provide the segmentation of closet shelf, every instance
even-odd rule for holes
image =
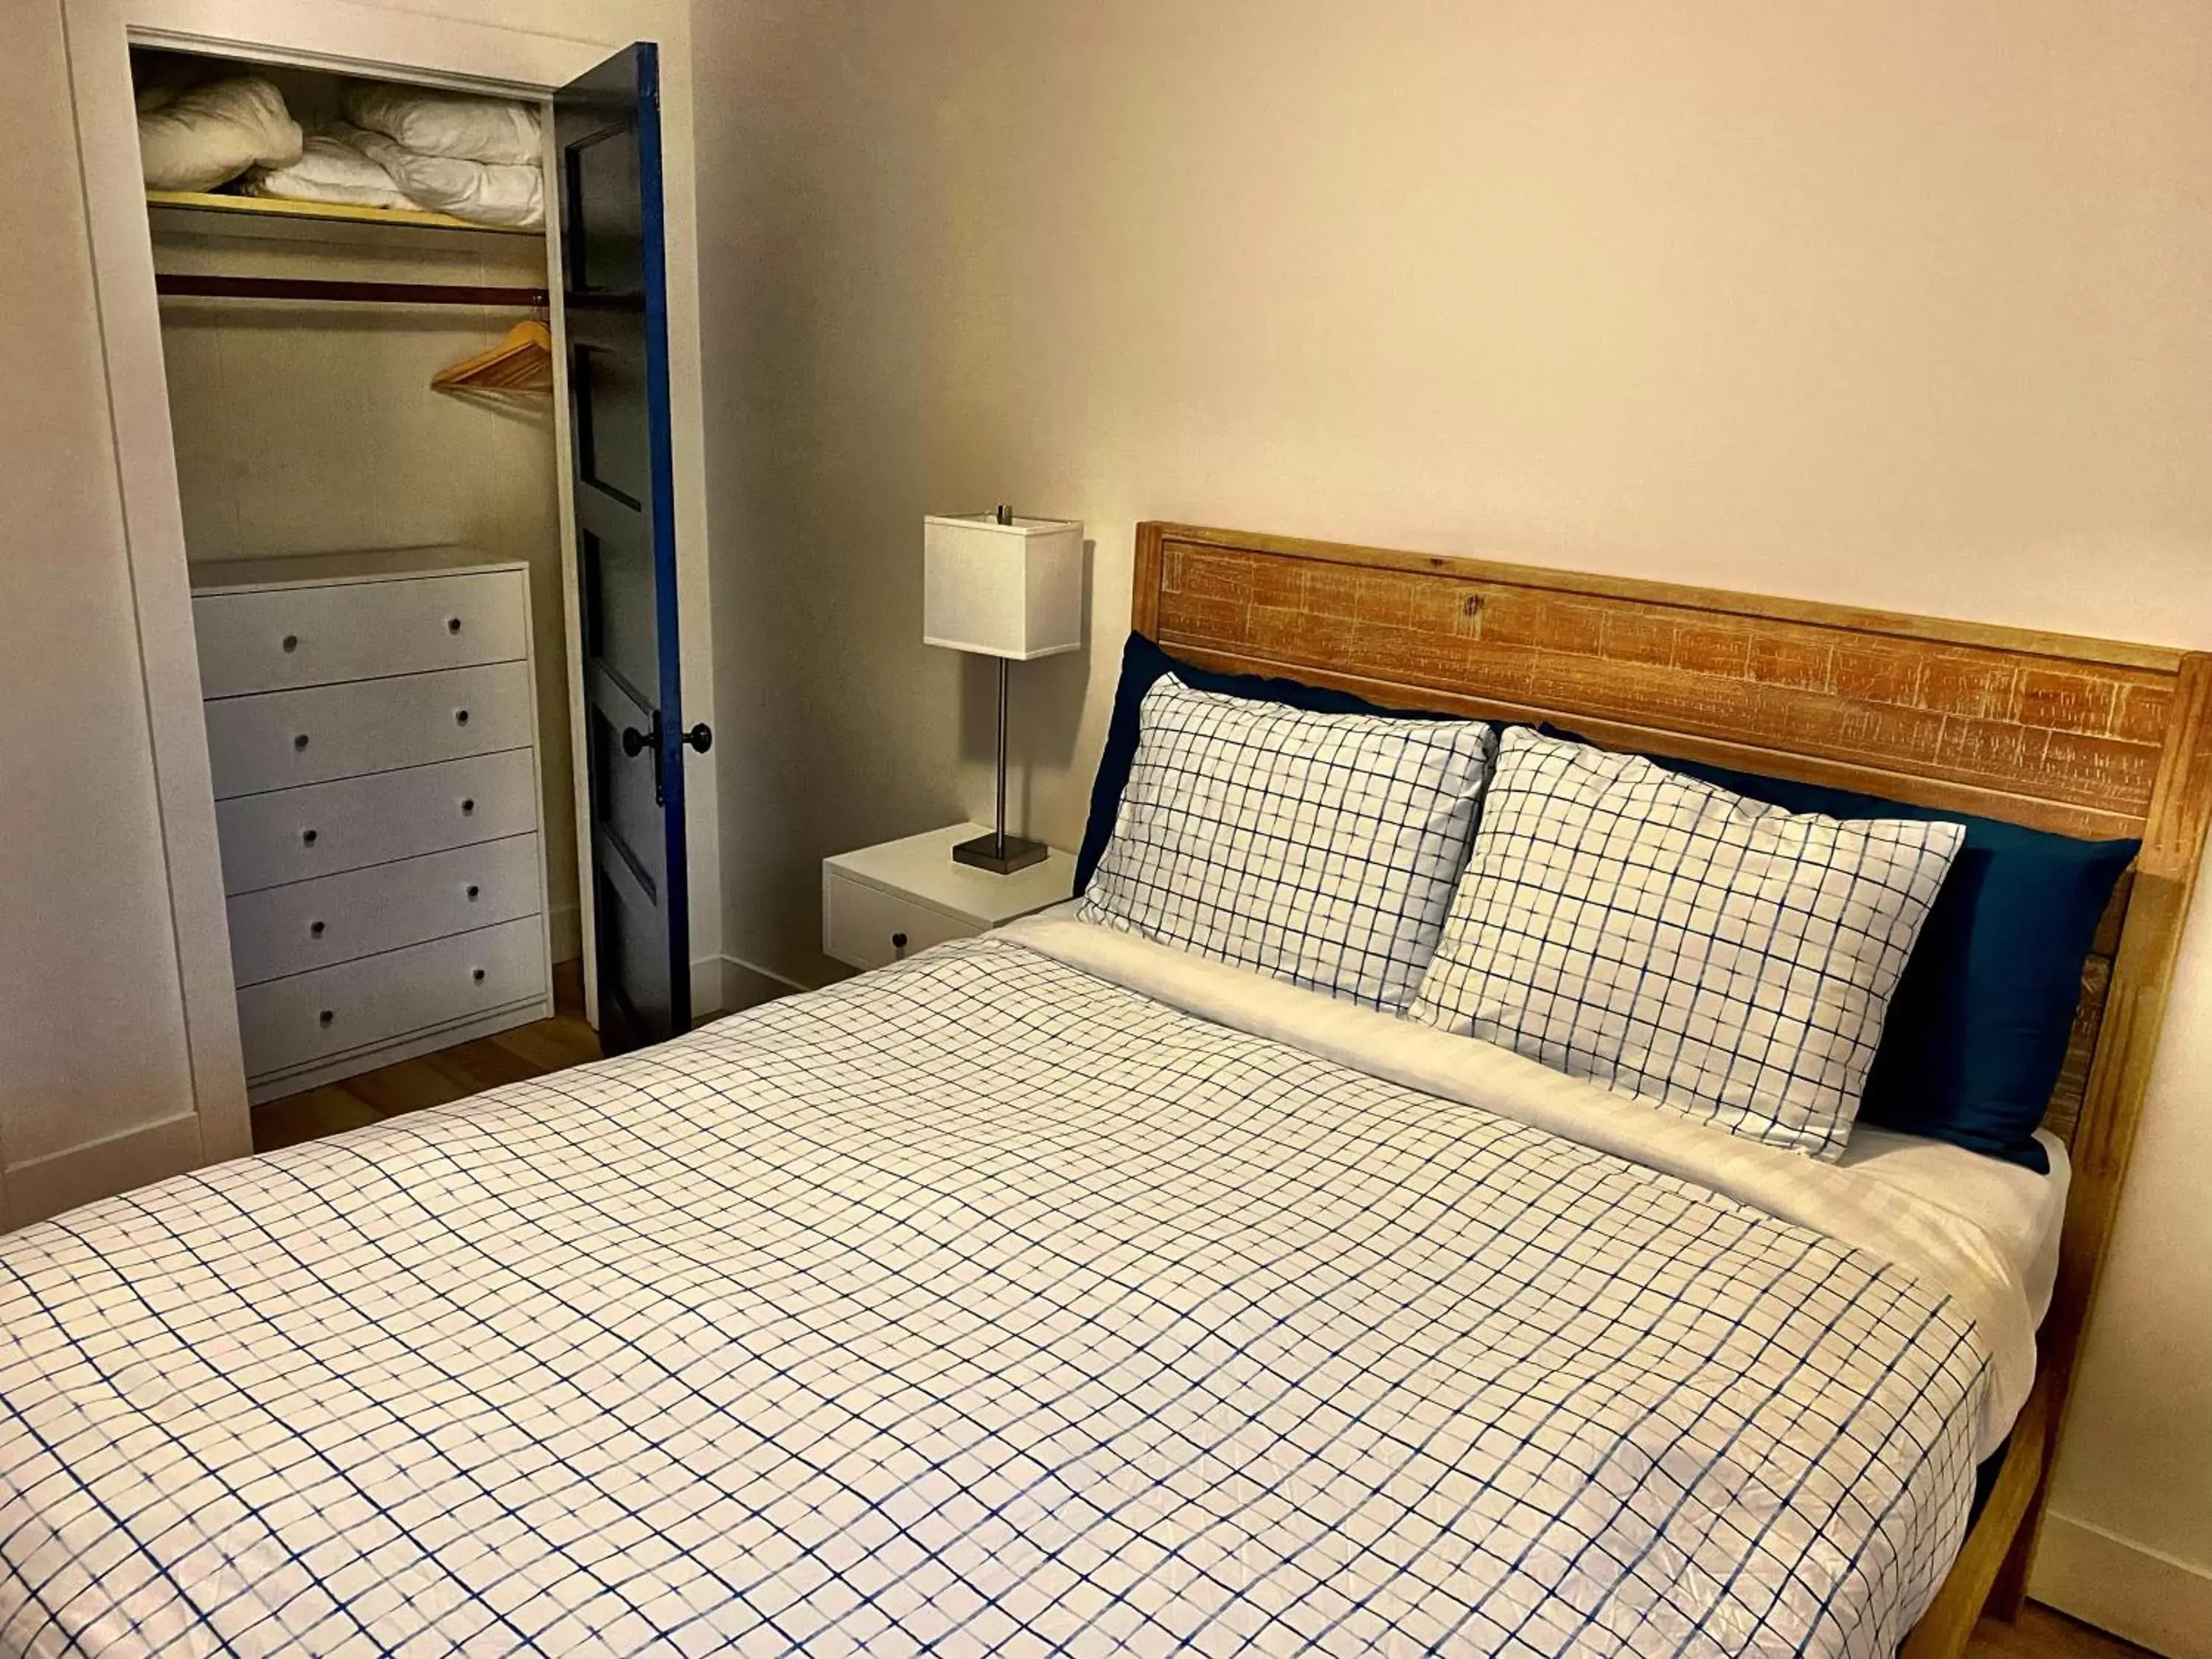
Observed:
[[[149,208],[210,211],[277,218],[331,221],[410,228],[543,237],[543,228],[486,224],[425,210],[355,206],[345,204],[205,192],[148,190],[146,197]]]

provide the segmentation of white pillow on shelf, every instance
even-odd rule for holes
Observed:
[[[1839,820],[1765,805],[1650,763],[1516,726],[1504,732],[1470,861],[1410,1017],[1503,1045],[1553,1068],[1608,1085],[1751,1139],[1833,1160],[1847,1141],[1893,993],[1965,832],[1943,821]]]
[[[261,76],[236,76],[210,81],[166,96],[161,88],[151,89],[137,117],[143,179],[148,189],[205,192],[257,167],[285,167],[301,160],[305,138],[275,83]]]
[[[1195,690],[1170,673],[1149,688],[1140,706],[1139,738],[1109,842],[1085,893],[1079,916],[1368,1006],[1397,1012],[1413,994],[1434,949],[1465,858],[1495,738],[1488,724],[1467,720],[1307,712],[1277,703]]]
[[[540,165],[543,132],[538,109],[517,100],[403,85],[373,83],[349,87],[342,100],[345,117],[354,125],[382,135],[417,155],[463,159],[492,165]]]

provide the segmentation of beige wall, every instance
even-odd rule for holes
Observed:
[[[557,504],[568,483],[557,468],[550,395],[465,398],[431,392],[428,380],[441,368],[495,343],[520,313],[491,310],[311,307],[231,301],[167,301],[161,308],[162,345],[189,562],[278,558],[337,550],[465,544],[490,560],[524,560],[531,568],[551,932],[556,961],[580,950],[562,594],[564,548]],[[544,239],[456,232],[395,238],[381,229],[162,211],[154,216],[155,266],[161,270],[543,288],[547,281]]]
[[[2212,647],[2212,8],[2107,0],[1869,0],[1570,7],[1404,0],[1101,0],[1080,7],[1006,0],[753,0],[697,11],[701,221],[725,728],[721,775],[731,953],[799,980],[819,979],[817,860],[825,853],[988,809],[985,671],[919,643],[919,517],[1000,501],[1085,519],[1096,542],[1090,654],[1017,669],[1030,826],[1066,846],[1076,836],[1127,610],[1132,523],[1156,516],[1508,558]],[[2192,934],[2065,1459],[2041,1586],[2112,1623],[2209,1605],[2212,1502],[2212,923]],[[2212,1609],[2173,1650],[2212,1653]],[[2088,1570],[2082,1552],[2107,1534],[2123,1541]]]

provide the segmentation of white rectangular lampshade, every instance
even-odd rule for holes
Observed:
[[[1075,650],[1081,643],[1083,526],[1079,522],[1020,517],[1003,526],[990,516],[932,516],[925,519],[925,642],[971,653],[1023,660]]]

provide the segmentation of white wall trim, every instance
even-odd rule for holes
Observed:
[[[2174,1659],[2212,1659],[2212,1570],[2171,1556],[2055,1510],[2045,1514],[2029,1586],[2031,1595],[2063,1613]]]
[[[549,905],[547,920],[549,931],[550,960],[557,963],[576,959],[583,955],[583,933],[580,903],[565,902]]]
[[[813,988],[778,972],[726,954],[719,958],[720,969],[720,998],[717,1011],[724,1012],[740,1012],[781,997]]]
[[[199,1115],[187,1114],[110,1135],[12,1167],[6,1171],[9,1223],[16,1227],[57,1214],[105,1196],[133,1188],[218,1158],[206,1150]],[[227,1150],[218,1156],[224,1158],[246,1154]]]
[[[695,958],[692,963],[694,1018],[702,1020],[720,1014],[741,1012],[773,1000],[814,988],[773,970],[727,956],[706,956]]]

